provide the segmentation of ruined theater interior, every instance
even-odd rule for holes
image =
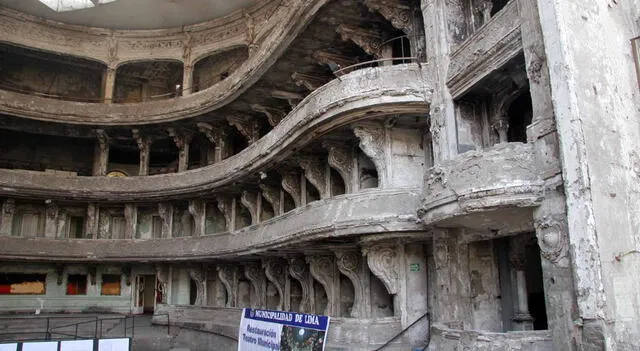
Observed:
[[[640,1],[577,0],[0,0],[0,338],[16,319],[35,315],[146,315],[154,326],[166,325],[208,335],[212,344],[181,345],[196,350],[235,349],[242,307],[331,316],[325,350],[640,350],[640,152],[635,144],[640,138]],[[173,334],[161,349],[170,350]]]

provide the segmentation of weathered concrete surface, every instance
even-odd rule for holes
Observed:
[[[530,223],[529,228],[532,228],[530,208],[539,204],[542,194],[542,183],[538,175],[532,144],[512,143],[503,143],[482,151],[471,151],[460,155],[456,159],[438,164],[428,171],[425,177],[425,197],[418,213],[425,224],[449,227],[462,226],[479,229],[491,228],[505,233],[526,230],[525,224]],[[510,222],[506,214],[514,216]]]
[[[640,94],[629,39],[639,35],[638,18],[640,10],[637,2],[539,0],[538,5],[550,75],[553,101],[559,139],[566,199],[569,239],[578,309],[579,342],[584,349],[595,350],[605,349],[628,350],[637,349],[637,340],[640,335],[640,284],[636,274],[640,269],[639,241],[640,223],[637,210],[640,199],[640,159],[637,149],[637,142],[640,138],[639,118]]]
[[[178,197],[183,198],[189,194],[196,194],[228,184],[255,173],[289,156],[295,148],[306,144],[315,137],[339,126],[379,115],[401,113],[424,113],[428,111],[430,84],[423,76],[426,68],[411,64],[358,70],[333,81],[316,90],[308,96],[270,132],[237,154],[220,162],[204,167],[179,173],[141,177],[112,178],[106,177],[52,177],[38,173],[0,169],[0,194],[11,196],[34,196],[50,198],[103,201],[140,201]]]
[[[519,332],[497,333],[484,332],[471,330],[463,330],[451,329],[441,325],[435,325],[431,327],[431,339],[428,350],[436,351],[471,350],[479,350],[506,351],[511,350],[534,351],[548,351],[553,350],[551,334],[549,331],[539,331]]]
[[[424,230],[424,226],[417,221],[415,210],[419,202],[419,190],[399,189],[380,190],[372,189],[313,202],[307,206],[298,208],[278,217],[234,232],[207,236],[166,239],[134,240],[59,240],[44,238],[28,238],[0,237],[0,255],[7,259],[82,261],[128,261],[151,260],[157,261],[176,260],[190,260],[200,258],[220,258],[262,251],[283,246],[329,237],[349,236],[359,234],[385,233],[390,231],[403,232],[418,232]]]

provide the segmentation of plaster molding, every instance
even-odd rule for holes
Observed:
[[[396,295],[399,291],[399,283],[401,266],[400,261],[400,257],[398,253],[398,244],[394,242],[381,242],[379,243],[373,243],[370,245],[363,248],[363,253],[367,258],[368,265],[371,271],[385,286],[389,294]]]

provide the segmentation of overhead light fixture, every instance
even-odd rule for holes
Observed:
[[[39,1],[48,7],[57,12],[61,12],[77,10],[94,7],[100,5],[112,2],[118,0],[37,0]]]

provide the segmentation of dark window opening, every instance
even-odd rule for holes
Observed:
[[[121,276],[119,275],[107,274],[103,274],[102,277],[101,291],[101,295],[114,296],[119,296],[121,293]]]
[[[172,139],[163,139],[154,141],[150,150],[149,161],[149,175],[160,174],[174,173],[178,171],[179,151],[175,143]]]
[[[195,305],[197,298],[197,286],[196,282],[192,279],[190,279],[189,292],[189,304],[191,305]]]
[[[507,113],[509,118],[508,139],[509,142],[521,142],[526,143],[527,139],[526,130],[527,126],[532,122],[532,104],[529,92],[527,92],[522,94],[513,101],[509,107]]]
[[[10,273],[0,273],[0,295],[44,295],[46,291],[45,287],[46,285],[46,274],[32,274]]]
[[[310,203],[314,201],[320,200],[320,194],[318,190],[312,183],[307,180],[306,179],[307,203]]]
[[[406,36],[402,36],[393,41],[392,46],[392,54],[394,58],[403,58],[398,60],[393,60],[394,65],[398,64],[409,63],[412,61],[408,59],[405,59],[411,57],[411,53],[410,42]]]
[[[493,6],[491,12],[491,16],[493,16],[496,14],[505,7],[509,0],[493,0]]]
[[[67,275],[67,282],[66,295],[87,295],[87,275]]]
[[[68,237],[71,238],[81,238],[83,237],[84,229],[84,217],[76,216],[71,216],[69,220],[69,228]]]

